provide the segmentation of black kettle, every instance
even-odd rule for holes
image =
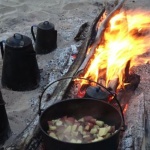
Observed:
[[[52,51],[57,48],[57,31],[55,29],[54,24],[51,23],[47,21],[45,21],[38,24],[39,25],[34,25],[31,27],[31,31],[33,38],[33,39],[35,42],[35,50],[37,54],[46,54]],[[34,27],[38,28],[37,29],[37,33],[35,38],[35,36],[34,31]]]
[[[38,66],[36,58],[36,54],[33,48],[32,42],[30,38],[24,35],[23,35],[16,33],[5,41],[0,42],[2,58],[3,58],[2,78],[2,86],[10,89],[16,91],[25,91],[32,90],[38,87],[40,79],[40,75]],[[5,48],[3,48],[3,43],[5,43]]]
[[[10,127],[7,115],[5,107],[5,103],[3,99],[1,91],[0,92],[0,145],[3,145],[7,139],[11,136],[12,133]]]

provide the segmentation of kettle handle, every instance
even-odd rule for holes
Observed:
[[[4,53],[3,42],[5,41],[1,41],[0,44],[1,52],[2,58],[3,60]]]
[[[33,37],[34,43],[36,40],[36,38],[34,32],[34,27],[37,27],[37,25],[33,25],[32,27],[31,25],[31,33]]]

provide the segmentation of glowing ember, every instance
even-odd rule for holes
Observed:
[[[123,109],[123,114],[125,114],[128,108],[128,104],[126,104],[124,110]]]
[[[119,78],[119,82],[118,89],[123,88],[126,83],[124,83],[125,75],[125,69],[128,61],[130,61],[130,69],[134,66],[141,65],[149,60],[149,58],[144,58],[143,54],[147,52],[148,52],[150,45],[149,43],[150,39],[150,12],[146,12],[137,10],[135,11],[131,11],[121,12],[121,13],[114,16],[110,21],[110,25],[106,30],[104,34],[104,41],[96,48],[95,53],[92,60],[89,62],[87,70],[83,77],[85,78],[89,78],[94,81],[98,81],[100,77],[106,80],[106,88],[108,85],[110,80],[114,80],[115,78]],[[85,84],[85,79],[81,84]]]

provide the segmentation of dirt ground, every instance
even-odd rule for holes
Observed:
[[[32,38],[30,30],[31,26],[37,24],[44,21],[48,21],[52,22],[55,26],[55,28],[58,32],[57,46],[58,46],[56,50],[48,54],[44,55],[37,55],[37,60],[39,67],[41,71],[41,80],[39,88],[31,91],[19,92],[6,89],[1,86],[1,90],[6,104],[6,108],[11,128],[13,134],[11,138],[15,138],[15,136],[19,134],[33,118],[37,111],[38,97],[44,87],[50,82],[62,76],[70,65],[66,65],[67,61],[69,60],[72,53],[71,46],[72,45],[78,46],[81,43],[75,43],[73,39],[75,36],[79,28],[83,23],[87,22],[91,23],[98,13],[100,7],[99,3],[107,2],[111,0],[107,0],[49,0],[0,0],[0,41],[5,40],[9,37],[16,33],[20,33],[28,36]],[[139,89],[144,91],[146,104],[146,108],[150,115],[150,84],[150,66],[149,64],[148,64],[138,68],[136,72],[142,76],[140,86],[139,84]],[[126,0],[125,7],[132,9],[138,8],[149,9],[150,7],[150,0]],[[0,79],[1,77],[3,61],[1,57],[0,62]],[[150,125],[150,116],[148,118],[148,122]]]

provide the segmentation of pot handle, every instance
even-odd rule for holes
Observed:
[[[46,90],[53,84],[59,81],[69,79],[73,80],[76,79],[80,79],[87,80],[91,82],[95,83],[101,87],[103,88],[109,93],[113,96],[114,96],[114,99],[118,105],[121,113],[123,123],[122,130],[123,132],[126,128],[125,121],[122,107],[121,107],[120,103],[117,98],[116,95],[117,94],[112,93],[112,92],[102,85],[92,80],[85,78],[73,76],[71,77],[66,77],[58,79],[47,85],[43,91],[42,92],[40,96],[39,97],[39,109],[38,113],[40,117],[42,111],[44,110],[42,109],[41,108],[41,104],[42,98]]]
[[[36,38],[34,32],[34,27],[38,28],[37,27],[37,25],[33,25],[32,27],[31,25],[31,33],[33,37],[34,43],[36,40]]]
[[[1,41],[0,44],[1,52],[2,58],[3,60],[4,52],[3,42],[4,42],[6,41]]]

